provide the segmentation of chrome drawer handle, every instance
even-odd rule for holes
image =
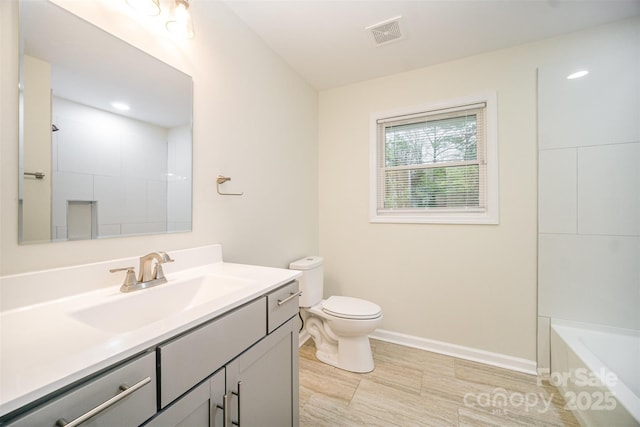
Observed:
[[[55,424],[58,427],[75,427],[93,417],[123,399],[130,395],[147,384],[151,382],[151,377],[147,377],[130,387],[123,384],[118,388],[121,390],[118,394],[73,420],[71,422],[67,422],[64,418],[58,419]]]
[[[222,409],[223,413],[223,427],[229,427],[231,424],[230,415],[231,417],[230,404],[230,398],[231,398],[229,394],[225,394],[223,397],[223,403],[222,407],[216,404],[217,408]]]
[[[289,297],[288,297],[283,300],[278,299],[277,301],[277,305],[280,306],[297,297],[301,295],[303,291],[299,291],[295,293],[291,293]]]

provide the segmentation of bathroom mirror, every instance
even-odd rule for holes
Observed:
[[[192,191],[192,78],[187,75],[48,1],[40,0],[21,0],[19,6],[20,55],[19,110],[19,239],[21,243],[36,243],[187,231],[191,231]]]

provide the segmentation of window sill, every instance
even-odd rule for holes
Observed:
[[[394,213],[392,214],[373,214],[370,218],[370,223],[404,223],[427,224],[459,224],[482,225],[495,225],[499,224],[499,219],[497,214],[492,215],[487,213],[475,214],[471,213],[457,214],[434,214],[424,215],[406,214],[406,215]]]

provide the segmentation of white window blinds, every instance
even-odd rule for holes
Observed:
[[[381,217],[388,216],[473,213],[486,213],[488,199],[487,178],[487,159],[486,102],[481,102],[447,108],[386,117],[376,118],[376,174],[375,178],[376,216]]]

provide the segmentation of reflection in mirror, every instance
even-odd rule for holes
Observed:
[[[21,243],[73,240],[185,231],[191,231],[192,107],[192,81],[190,77],[46,0],[20,0],[20,38],[19,239]]]

